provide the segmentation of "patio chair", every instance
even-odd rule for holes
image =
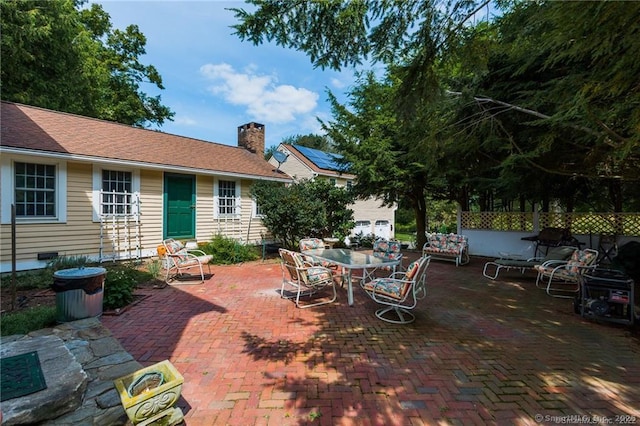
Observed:
[[[401,252],[401,243],[398,241],[376,240],[373,245],[373,255],[379,257],[386,257],[392,259],[402,259],[403,255]],[[385,270],[391,270],[388,266]],[[393,271],[396,272],[395,266]]]
[[[198,268],[201,280],[200,283],[204,282],[205,277],[202,265],[206,264],[208,268],[208,274],[211,275],[210,265],[209,263],[213,257],[205,254],[202,250],[194,249],[188,249],[179,241],[171,238],[163,240],[164,254],[165,282],[169,283],[175,279],[190,275],[185,272],[193,268]]]
[[[576,250],[576,247],[568,246],[552,247],[545,257],[534,257],[526,259],[513,258],[508,255],[493,261],[486,262],[483,269],[483,274],[487,279],[496,280],[501,270],[519,269],[523,275],[525,271],[529,270],[533,271],[535,266],[551,260],[567,261]]]
[[[569,260],[565,261],[557,260],[550,260],[534,267],[539,272],[536,281],[536,287],[545,288],[547,292],[550,296],[564,298],[574,298],[576,293],[580,291],[582,275],[587,271],[595,269],[597,265],[598,251],[591,249],[576,249]]]
[[[290,299],[295,297],[295,303],[298,308],[307,308],[334,302],[337,298],[337,293],[333,277],[333,272],[326,267],[314,265],[305,261],[300,253],[280,248],[279,253],[281,258],[282,278],[281,297]],[[326,289],[327,287],[331,287],[333,294],[332,298],[314,303],[300,305],[300,296],[311,296],[318,292]],[[285,287],[293,288],[296,294],[289,296],[285,296]]]
[[[409,265],[406,271],[402,272],[394,272],[389,277],[383,278],[377,278],[371,281],[361,284],[361,286],[376,303],[387,306],[379,309],[375,313],[376,317],[386,322],[397,324],[407,324],[415,321],[415,315],[409,311],[416,307],[418,300],[423,299],[426,295],[426,272],[432,256],[423,256]]]
[[[356,274],[352,276],[355,280],[366,281],[375,278],[377,271],[390,271],[397,272],[398,270],[402,271],[402,259],[403,255],[401,252],[401,243],[398,241],[391,241],[380,239],[373,242],[372,253],[374,257],[394,259],[400,260],[400,263],[391,267],[389,266],[385,266],[369,270],[362,270],[362,275]]]
[[[315,249],[322,249],[327,248],[327,246],[322,239],[318,238],[304,238],[299,241],[299,245],[300,251],[310,250]]]
[[[307,250],[324,249],[329,247],[322,239],[318,238],[304,238],[299,241],[300,252]],[[306,255],[302,253],[303,260],[316,266],[322,266],[328,268],[332,270],[335,276],[340,276],[344,275],[344,271],[342,271],[340,267],[334,263],[326,262],[319,262],[311,256]]]

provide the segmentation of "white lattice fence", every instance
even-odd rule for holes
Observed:
[[[519,231],[536,232],[543,228],[550,227],[568,228],[572,234],[602,234],[624,236],[640,236],[640,213],[535,213],[529,212],[525,213],[517,212],[461,212],[461,228],[468,229],[506,231]],[[537,230],[534,224],[538,223]]]

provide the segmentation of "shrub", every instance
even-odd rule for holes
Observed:
[[[147,264],[147,269],[149,273],[152,277],[153,279],[157,279],[160,275],[162,271],[163,266],[161,261],[157,259],[154,259]]]
[[[108,269],[106,273],[103,300],[103,307],[108,310],[121,308],[127,305],[133,301],[133,291],[137,282],[134,276],[138,272],[134,269],[125,267],[124,268]]]
[[[299,240],[306,237],[336,237],[343,241],[355,224],[353,220],[353,210],[347,207],[354,202],[354,197],[350,190],[332,185],[329,181],[319,180],[303,180],[287,186],[278,183],[263,181],[255,183],[251,188],[251,193],[258,201],[263,211],[262,222],[274,239],[285,247],[291,249],[297,249]]]
[[[213,256],[212,263],[217,264],[233,264],[248,261],[257,260],[260,256],[258,249],[254,246],[244,245],[233,239],[225,237],[221,235],[216,235],[208,242],[198,247],[204,252]]]
[[[49,268],[55,272],[59,270],[75,268],[87,266],[90,262],[88,257],[79,255],[77,256],[61,256],[57,257],[52,260],[47,264],[47,268]]]

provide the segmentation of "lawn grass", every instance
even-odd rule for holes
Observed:
[[[7,336],[18,334],[26,334],[32,331],[54,326],[56,323],[56,318],[57,314],[55,306],[40,306],[29,308],[11,313],[3,314],[0,323],[0,335]]]
[[[395,239],[396,239],[402,242],[412,242],[416,239],[413,233],[403,232],[396,232],[395,235]]]

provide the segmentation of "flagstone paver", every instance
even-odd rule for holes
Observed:
[[[129,353],[144,366],[169,359],[185,378],[181,403],[187,425],[295,425],[299,424],[344,425],[517,424],[521,425],[575,423],[596,420],[601,424],[640,424],[640,342],[636,329],[584,320],[574,313],[570,300],[547,297],[545,291],[535,288],[535,276],[506,273],[500,281],[489,281],[480,274],[485,259],[475,258],[469,265],[457,267],[449,262],[432,262],[428,271],[428,294],[416,311],[415,324],[395,325],[382,322],[373,315],[377,305],[356,288],[354,307],[347,306],[346,291],[341,289],[336,303],[308,309],[297,309],[294,303],[279,297],[281,274],[277,261],[253,262],[240,265],[211,267],[215,275],[203,284],[172,286],[159,290],[120,316],[103,316],[102,321]]]

